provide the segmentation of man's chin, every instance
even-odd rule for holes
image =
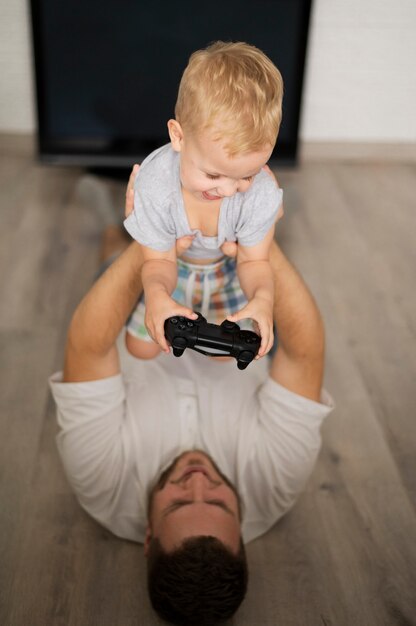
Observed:
[[[214,462],[210,455],[203,451],[198,449],[190,450],[180,454],[177,458],[175,464],[174,469],[180,464],[185,466],[190,465],[197,464],[201,464],[206,465],[207,463],[214,468],[216,467]]]

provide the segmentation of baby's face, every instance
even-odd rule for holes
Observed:
[[[212,131],[205,131],[196,136],[184,136],[180,146],[181,179],[182,187],[197,199],[207,203],[218,201],[222,198],[231,196],[238,192],[243,193],[249,189],[255,176],[267,162],[271,155],[272,147],[268,145],[261,151],[229,157],[221,141],[215,141],[212,137]]]

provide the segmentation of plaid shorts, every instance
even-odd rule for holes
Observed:
[[[200,313],[211,323],[219,324],[229,315],[235,313],[245,306],[247,300],[242,290],[237,276],[235,259],[225,257],[219,261],[206,265],[196,265],[177,259],[178,273],[178,282],[172,297],[175,301]],[[144,323],[145,311],[144,297],[142,296],[139,300],[127,323],[127,331],[136,338],[146,341],[153,341],[148,334]],[[241,320],[238,325],[244,329],[253,330],[252,320]]]

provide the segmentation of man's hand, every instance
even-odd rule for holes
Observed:
[[[127,218],[134,209],[134,188],[135,180],[140,168],[139,164],[134,164],[133,168],[130,175],[126,190],[125,201],[125,217]]]
[[[238,245],[236,242],[229,241],[225,241],[222,245],[220,249],[224,255],[233,258],[237,257]]]
[[[193,320],[197,319],[197,314],[190,309],[179,304],[174,300],[165,292],[161,290],[146,298],[146,302],[145,325],[149,334],[152,338],[161,348],[164,352],[169,353],[169,346],[165,337],[164,330],[164,324],[165,320],[172,316],[183,316]]]
[[[258,331],[261,336],[261,345],[256,359],[264,356],[269,352],[273,345],[273,302],[268,299],[261,296],[255,296],[239,311],[235,314],[227,316],[228,320],[238,323],[238,321],[248,318],[254,320],[258,328]]]

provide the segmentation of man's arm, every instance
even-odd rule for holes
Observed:
[[[116,340],[142,291],[141,272],[143,258],[140,245],[134,241],[95,283],[78,306],[74,314],[69,328],[66,347],[63,382],[81,382],[102,379],[119,374],[119,363]]]
[[[324,359],[324,332],[323,323],[319,311],[311,294],[300,276],[283,254],[277,244],[273,243],[271,249],[270,260],[273,271],[275,289],[274,318],[277,327],[278,349],[273,359],[269,375],[278,383],[290,390],[300,395],[319,402],[322,383]]]

